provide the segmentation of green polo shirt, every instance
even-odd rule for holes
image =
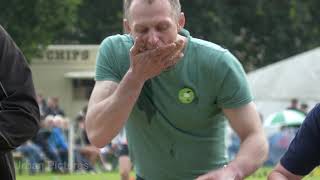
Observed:
[[[126,124],[128,143],[131,157],[134,163],[136,173],[147,180],[180,180],[193,179],[202,174],[226,164],[228,160],[226,151],[225,134],[226,118],[223,114],[222,108],[236,108],[251,102],[252,98],[243,68],[236,58],[227,50],[213,43],[191,37],[187,31],[183,31],[182,35],[186,36],[188,40],[183,59],[172,68],[151,79],[146,82]],[[130,35],[116,35],[108,37],[102,42],[97,59],[96,70],[96,81],[103,81],[108,80],[120,82],[130,66],[129,50],[134,43]]]

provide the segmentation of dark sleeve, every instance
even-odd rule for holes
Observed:
[[[292,173],[298,175],[303,176],[309,174],[315,167],[319,165],[320,159],[320,118],[320,105],[315,106],[312,110],[307,116],[289,147],[287,151],[280,161],[282,166]]]
[[[35,96],[35,92],[33,84],[31,72],[28,66],[25,58],[19,49],[4,29],[0,25],[0,154],[11,150],[22,144],[37,133],[39,126],[39,108]]]

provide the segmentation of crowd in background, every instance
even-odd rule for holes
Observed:
[[[28,168],[29,174],[33,174],[41,172],[47,172],[48,170],[54,173],[65,173],[69,171],[69,138],[68,140],[69,135],[70,125],[74,126],[75,135],[73,140],[74,146],[73,150],[74,158],[74,171],[79,172],[89,172],[93,173],[97,172],[97,167],[100,167],[98,171],[103,170],[109,171],[115,169],[118,164],[119,151],[120,145],[126,143],[125,136],[120,136],[121,141],[115,140],[102,149],[97,148],[90,144],[86,134],[84,121],[86,114],[86,106],[79,112],[74,121],[65,116],[64,110],[59,106],[59,97],[52,97],[44,98],[42,95],[38,94],[37,99],[39,105],[41,118],[39,133],[30,140],[16,149],[16,152],[21,153],[28,164]],[[131,169],[130,169],[123,173],[127,177]]]
[[[308,105],[307,103],[299,103],[299,100],[295,98],[291,100],[291,103],[289,107],[287,107],[287,109],[301,112],[306,115],[307,115],[309,106]]]

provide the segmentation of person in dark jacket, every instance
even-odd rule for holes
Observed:
[[[38,105],[36,100],[35,91],[32,79],[32,75],[24,56],[6,31],[5,31],[0,24],[0,174],[1,180],[15,180],[15,173],[13,159],[10,151],[16,148],[25,142],[37,133],[39,126],[39,119],[40,117]]]

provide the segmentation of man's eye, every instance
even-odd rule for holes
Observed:
[[[168,29],[168,25],[161,25],[160,26],[159,25],[157,29],[159,30],[157,31],[164,31]]]
[[[137,29],[137,32],[140,33],[147,33],[148,31],[148,29],[146,28],[142,28],[144,29]]]

